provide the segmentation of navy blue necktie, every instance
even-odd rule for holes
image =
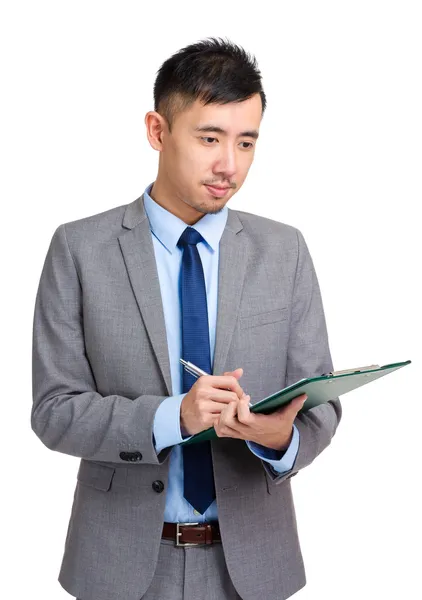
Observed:
[[[211,367],[208,314],[205,281],[201,259],[196,244],[203,240],[201,234],[191,227],[187,227],[182,234],[177,245],[183,249],[180,283],[181,287],[182,325],[182,357],[186,360],[193,363],[206,372],[211,374]],[[216,498],[210,441],[183,446],[184,498],[202,515]],[[189,373],[183,367],[183,393],[188,392],[196,381],[195,377]]]

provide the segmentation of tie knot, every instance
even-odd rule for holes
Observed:
[[[177,245],[184,247],[187,245],[195,245],[204,239],[198,231],[191,227],[187,227],[183,232],[180,237]]]

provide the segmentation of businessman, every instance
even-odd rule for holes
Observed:
[[[154,84],[154,109],[145,115],[146,134],[151,147],[160,153],[157,177],[134,202],[58,226],[53,234],[42,270],[35,304],[33,338],[33,403],[30,425],[46,447],[81,459],[58,582],[69,594],[81,600],[215,600],[231,598],[281,600],[290,597],[307,583],[297,530],[290,478],[308,465],[330,444],[342,416],[338,398],[307,411],[300,411],[306,396],[299,396],[271,415],[251,414],[249,405],[298,380],[333,370],[319,284],[304,236],[296,227],[225,206],[243,184],[253,160],[266,101],[256,60],[230,41],[211,37],[179,50],[161,65]],[[214,426],[217,436],[213,441],[181,446],[183,439]],[[196,379],[181,367],[180,356],[209,373]]]

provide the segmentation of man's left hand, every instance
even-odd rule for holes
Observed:
[[[286,450],[290,444],[293,434],[293,423],[297,414],[302,407],[307,398],[307,394],[302,394],[291,400],[288,404],[268,415],[250,412],[249,405],[250,396],[245,395],[237,402],[231,402],[215,417],[214,428],[218,437],[228,437],[252,441],[268,448],[280,451]]]

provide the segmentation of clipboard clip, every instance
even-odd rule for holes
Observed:
[[[380,365],[370,365],[364,367],[348,369],[344,370],[334,371],[327,373],[322,374],[322,376],[333,376],[350,373],[364,372],[365,371],[380,368]]]

